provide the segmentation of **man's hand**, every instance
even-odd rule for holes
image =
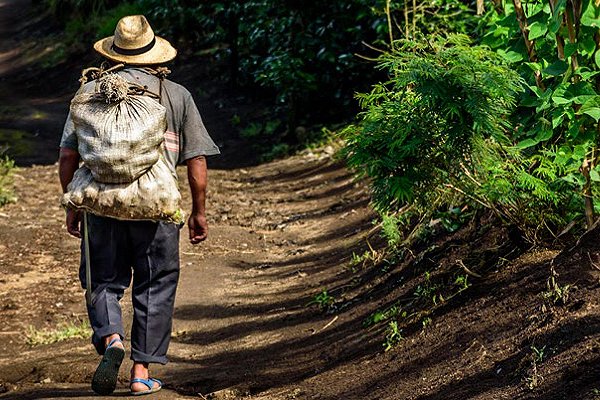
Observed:
[[[205,202],[207,182],[207,172],[206,161],[203,155],[186,160],[188,176],[188,180],[191,191],[192,203],[192,211],[188,221],[189,235],[191,244],[197,244],[206,239],[208,232],[208,228],[205,211]]]
[[[83,215],[81,211],[72,210],[68,208],[66,218],[66,224],[68,233],[77,238],[81,238],[81,233],[82,217]]]
[[[208,232],[208,226],[205,215],[197,213],[192,213],[188,220],[189,236],[191,244],[197,244],[203,241],[207,238]]]

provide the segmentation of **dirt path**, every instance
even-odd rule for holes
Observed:
[[[332,152],[305,155],[255,168],[211,172],[209,201],[211,232],[209,241],[195,248],[182,239],[182,272],[177,301],[170,363],[154,372],[165,379],[168,387],[157,398],[172,398],[224,390],[221,395],[254,393],[286,383],[292,383],[318,370],[326,361],[314,345],[331,318],[306,305],[332,275],[327,268],[351,257],[350,245],[356,242],[369,218],[364,189],[358,190],[347,171],[330,160]],[[48,332],[86,318],[77,276],[78,242],[67,235],[63,227],[64,212],[56,205],[60,194],[55,165],[22,168],[14,175],[19,201],[0,210],[0,392],[7,391],[6,398],[79,398],[91,395],[88,384],[97,360],[86,340],[72,339],[58,344],[31,346],[26,343],[31,331]],[[23,72],[32,60],[47,51],[40,35],[45,16],[32,16],[30,0],[7,0],[0,3],[0,140],[7,144],[20,162],[26,164],[53,160],[71,92],[68,87],[78,70],[66,71],[60,78],[64,84],[60,93],[44,90],[48,82],[23,82]],[[210,117],[205,122],[225,152],[225,158],[210,164],[230,167],[252,157],[239,151],[247,149],[224,128],[230,115],[218,111],[209,97],[216,89],[209,86],[198,105]],[[192,83],[194,76],[187,66],[181,64],[175,71]],[[130,299],[124,298],[125,318],[130,321]],[[121,379],[125,388],[128,368],[124,366]]]
[[[550,262],[559,251],[536,248],[515,258],[513,234],[484,214],[450,235],[434,225],[416,247],[390,259],[376,251],[383,242],[373,225],[365,186],[354,181],[350,173],[332,157],[331,147],[258,166],[251,166],[250,147],[235,137],[230,128],[231,115],[246,107],[232,91],[202,77],[196,64],[175,64],[173,76],[194,90],[207,126],[225,155],[208,161],[211,168],[208,201],[210,240],[194,248],[181,236],[181,281],[177,297],[169,365],[153,368],[153,374],[166,382],[166,388],[152,398],[162,399],[349,400],[497,400],[501,399],[588,400],[600,398],[600,273],[589,264],[600,252],[595,236],[588,238],[587,247],[560,257],[558,289],[547,286]],[[78,281],[79,242],[66,234],[63,224],[64,213],[57,204],[60,194],[54,162],[59,136],[79,69],[79,63],[57,76],[22,84],[28,63],[48,48],[40,36],[49,29],[43,15],[31,16],[30,0],[0,0],[0,145],[19,146],[21,164],[44,163],[17,170],[14,180],[19,201],[0,209],[0,399],[94,399],[88,384],[98,361],[87,339],[72,338],[52,344],[30,343],[36,333],[65,333],[65,326],[85,320],[83,293]],[[397,321],[396,348],[384,353],[382,344],[390,334],[389,320]],[[544,297],[568,288],[569,300],[565,306],[553,306]],[[129,360],[121,370],[117,396],[127,398]],[[459,282],[467,283],[464,291],[440,301],[442,292],[455,289]],[[370,325],[376,315],[395,310],[394,318]],[[328,305],[322,310],[310,303],[318,293]],[[123,300],[126,322],[131,320],[129,294]],[[480,274],[466,276],[464,264]],[[189,205],[187,189],[183,203]]]
[[[327,154],[301,156],[246,170],[211,172],[210,209],[211,236],[209,241],[195,248],[182,240],[182,276],[178,293],[170,364],[154,372],[165,379],[169,388],[184,393],[207,393],[227,389],[243,393],[253,393],[297,380],[321,368],[326,361],[314,356],[321,352],[312,346],[329,331],[324,328],[333,316],[323,315],[305,304],[333,277],[330,268],[349,259],[352,246],[360,236],[370,216],[366,208],[365,191],[354,184],[347,171],[331,162]],[[24,344],[23,336],[30,325],[43,329],[50,329],[84,315],[81,292],[77,285],[78,242],[67,235],[62,227],[63,213],[56,204],[59,193],[55,166],[26,168],[17,173],[20,202],[4,207],[0,216],[0,269],[4,272],[0,287],[0,304],[4,305],[1,315],[0,382],[6,382],[15,398],[56,397],[57,392],[66,398],[83,396],[97,360],[84,340],[71,340],[64,343],[31,348]],[[175,398],[167,389],[160,398]],[[122,381],[127,382],[126,368],[122,369]],[[124,308],[128,310],[130,300],[124,299]]]

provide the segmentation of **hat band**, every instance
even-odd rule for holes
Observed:
[[[131,56],[136,55],[140,55],[152,49],[156,42],[156,37],[153,37],[152,41],[148,44],[147,45],[140,48],[134,49],[125,49],[120,47],[113,43],[111,47],[112,50],[119,54],[124,55]]]

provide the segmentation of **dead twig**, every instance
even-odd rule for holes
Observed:
[[[459,259],[456,262],[467,274],[477,278],[482,278],[482,276],[481,275],[474,272],[467,268],[463,261]]]
[[[314,332],[313,334],[318,333],[324,330],[330,326],[334,323],[336,322],[339,317],[340,316],[335,316],[332,320],[320,329],[319,330]]]
[[[593,262],[590,252],[588,251],[587,253],[591,266],[597,270],[600,271],[600,266]]]

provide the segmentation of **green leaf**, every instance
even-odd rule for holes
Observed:
[[[555,128],[559,126],[563,121],[565,116],[565,113],[559,110],[558,110],[553,114],[552,121],[552,127]]]
[[[579,43],[581,44],[579,46],[583,53],[586,54],[591,54],[595,51],[596,45],[593,34],[589,34],[585,35],[584,33]]]
[[[582,95],[573,98],[573,102],[580,105],[584,104],[590,100],[596,97],[596,95]]]
[[[597,122],[600,120],[600,108],[596,107],[592,108],[590,108],[584,111],[583,114],[585,114],[591,117]]]
[[[591,169],[593,170],[590,170],[590,179],[595,182],[600,182],[600,174],[595,169]]]
[[[577,43],[566,43],[564,47],[564,53],[565,57],[569,57],[573,54],[574,54],[578,47]]]
[[[574,147],[572,156],[573,156],[574,159],[579,160],[583,159],[586,155],[588,151],[587,146],[583,145],[578,145]]]
[[[540,142],[542,142],[550,139],[553,135],[553,134],[552,130],[548,129],[544,130],[539,131],[535,138],[535,141]]]
[[[588,80],[593,77],[599,74],[600,74],[600,71],[587,71],[581,72],[583,71],[578,71],[578,73],[581,77],[584,80]]]
[[[548,29],[546,25],[539,22],[533,22],[529,27],[529,36],[528,36],[530,40],[533,40],[543,36],[547,33]]]
[[[519,149],[525,149],[536,145],[540,142],[539,141],[532,139],[525,139],[517,144],[516,147]]]
[[[557,96],[553,96],[552,99],[555,104],[569,104],[573,102],[573,100],[571,99],[567,99],[563,97]]]
[[[507,51],[499,50],[498,52],[504,59],[510,63],[513,63],[521,61],[525,58],[522,54],[515,51]]]
[[[542,66],[540,63],[526,62],[524,64],[529,67],[532,71],[540,71],[542,70]]]
[[[557,33],[562,25],[562,19],[564,10],[566,7],[566,0],[558,0],[554,8],[554,12],[550,22],[549,28],[552,33]]]
[[[596,51],[594,58],[596,64],[600,69],[600,51]]]
[[[563,60],[559,60],[549,65],[547,68],[543,70],[544,73],[552,76],[556,76],[561,75],[567,71],[568,67],[567,63]]]
[[[600,96],[598,95],[594,95],[596,96],[591,96],[588,100],[583,103],[581,107],[578,111],[578,115],[579,114],[585,113],[588,109],[596,108],[600,107]]]
[[[600,8],[595,7],[593,0],[587,0],[589,1],[584,1],[585,5],[585,9],[583,11],[581,18],[581,24],[584,26],[592,27],[596,28],[600,27]]]

